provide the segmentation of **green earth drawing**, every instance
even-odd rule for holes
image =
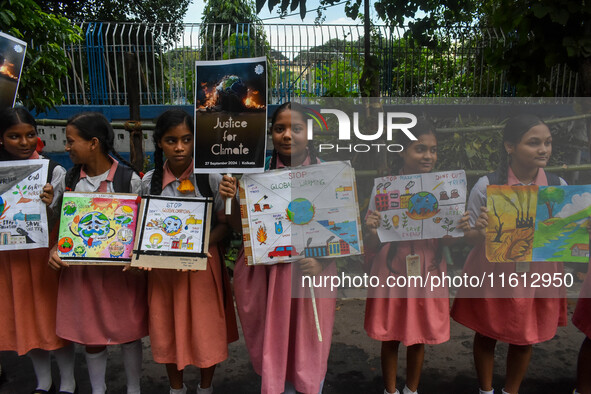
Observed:
[[[297,225],[303,225],[309,223],[313,219],[315,211],[313,204],[308,200],[304,198],[297,198],[290,202],[286,210],[287,219],[291,222]]]

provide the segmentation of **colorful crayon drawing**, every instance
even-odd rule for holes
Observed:
[[[519,186],[493,185],[487,187],[488,226],[486,230],[486,255],[489,261],[498,262],[512,262],[531,261],[535,224],[538,186]]]
[[[380,212],[381,222],[377,232],[381,242],[388,242],[406,240],[438,238],[446,236],[458,237],[464,234],[457,228],[457,224],[464,212],[464,207],[466,199],[466,179],[464,171],[445,172],[407,175],[388,176],[375,179],[369,209]]]
[[[202,198],[176,198],[157,196],[150,196],[143,199],[140,209],[140,224],[134,249],[133,266],[139,266],[159,268],[168,268],[205,269],[201,263],[206,262],[210,220],[212,200]],[[199,261],[199,266],[194,265]]]
[[[46,205],[41,201],[40,196],[43,187],[47,181],[47,160],[0,161],[0,250],[32,249],[48,247],[48,222]]]
[[[129,263],[137,221],[138,196],[133,194],[103,194],[66,192],[63,199],[58,242],[58,255],[70,264],[88,264],[117,265]]]
[[[574,186],[540,186],[538,191],[537,210],[535,222],[536,226],[533,245],[532,261],[564,261],[589,263],[589,233],[587,229],[587,222],[591,214],[591,185],[576,185]]]
[[[591,185],[559,186],[500,186],[494,185],[487,187],[489,222],[486,235],[486,254],[489,261],[498,262],[532,261],[589,262],[589,233],[586,226],[591,213]]]
[[[244,175],[241,181],[241,211],[243,218],[243,236],[245,243],[245,256],[249,265],[262,264],[271,264],[294,261],[307,257],[326,258],[361,254],[363,250],[360,231],[354,171],[348,162],[331,162],[294,169],[275,170],[260,174]]]

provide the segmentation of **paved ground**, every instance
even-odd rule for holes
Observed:
[[[332,347],[324,394],[383,393],[379,357],[380,347],[379,342],[369,339],[363,329],[364,301],[357,299],[338,300]],[[473,366],[471,349],[473,333],[452,321],[452,339],[443,345],[428,346],[420,389],[420,393],[473,394],[478,392]],[[551,341],[535,346],[531,364],[520,394],[560,393],[570,394],[573,388],[578,349],[584,336],[571,325],[559,329],[556,337]],[[215,393],[255,394],[260,391],[260,380],[251,368],[243,339],[230,345],[230,355],[228,360],[218,366],[214,380]],[[27,357],[18,357],[13,353],[0,353],[0,359],[6,379],[0,386],[0,394],[26,394],[32,392],[35,383],[31,363]],[[168,394],[168,385],[164,367],[153,362],[149,348],[149,340],[144,341],[144,371],[142,379],[142,387],[145,394]],[[125,394],[125,379],[118,348],[111,349],[107,374],[109,394]],[[91,393],[82,348],[78,346],[76,377],[82,394]],[[499,393],[503,383],[505,345],[499,344],[494,383]],[[193,394],[198,381],[198,369],[187,368],[185,380]],[[403,387],[405,364],[402,360],[399,372],[399,387]],[[574,300],[569,300],[569,320],[574,308]],[[57,368],[54,361],[54,373],[57,382]]]

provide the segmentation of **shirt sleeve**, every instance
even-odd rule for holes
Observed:
[[[151,183],[152,178],[154,171],[155,170],[152,170],[147,173],[144,176],[141,181],[141,194],[142,196],[146,196],[150,195]]]
[[[222,174],[210,174],[208,179],[209,181],[210,187],[212,191],[214,202],[214,212],[221,211],[225,209],[225,203],[219,193],[219,185],[222,180]]]
[[[130,192],[132,193],[141,195],[142,193],[142,181],[140,177],[134,172],[131,178],[130,185]]]
[[[53,169],[51,185],[53,186],[53,190],[54,196],[52,202],[49,206],[52,210],[59,209],[61,205],[61,201],[65,190],[65,179],[66,171],[64,167],[58,165]]]
[[[480,207],[486,207],[487,199],[486,188],[489,184],[488,177],[484,176],[479,179],[474,186],[471,191],[468,199],[467,210],[470,214],[470,220],[469,222],[471,227],[474,227],[477,219],[480,214]]]

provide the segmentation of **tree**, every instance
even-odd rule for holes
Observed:
[[[201,50],[202,60],[208,60],[227,59],[231,58],[261,56],[269,52],[262,21],[257,17],[252,0],[208,0],[201,20],[203,27],[200,32],[203,44]],[[245,24],[252,24],[251,29]]]
[[[546,204],[547,209],[549,218],[553,218],[553,211],[555,204],[560,203],[564,200],[565,195],[564,190],[559,188],[553,187],[547,187],[540,190],[538,194],[538,205]]]
[[[119,22],[123,21],[153,23],[174,23],[182,20],[186,13],[191,0],[143,0],[139,1],[117,0],[35,0],[38,5],[46,12],[51,12],[57,14],[63,15],[73,20],[82,21],[106,21]]]
[[[43,12],[33,0],[0,0],[0,30],[12,35],[28,43],[27,49],[19,86],[19,99],[28,110],[35,110],[39,113],[44,112],[62,103],[64,97],[58,84],[59,80],[67,75],[69,65],[69,61],[62,48],[63,43],[74,43],[81,40],[80,31],[65,18]]]
[[[580,0],[496,0],[488,4],[485,11],[491,26],[499,28],[508,40],[502,45],[491,48],[488,57],[489,62],[505,72],[509,81],[517,86],[517,93],[521,95],[553,95],[549,72],[553,67],[567,64],[571,70],[578,72],[580,80],[578,96],[591,96],[591,22],[591,3]]]

